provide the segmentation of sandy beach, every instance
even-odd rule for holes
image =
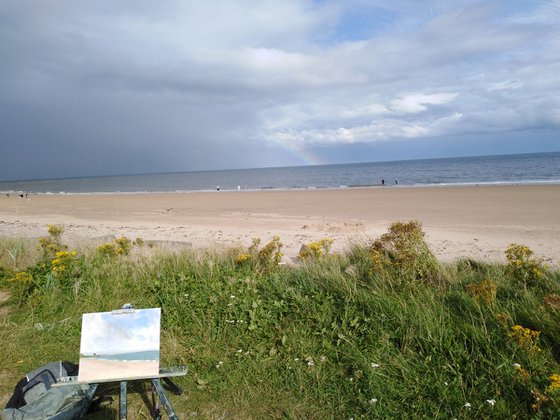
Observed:
[[[259,191],[146,194],[33,195],[27,200],[13,195],[0,197],[0,236],[44,237],[48,224],[63,224],[66,230],[65,238],[68,242],[124,235],[131,239],[139,237],[172,245],[198,248],[242,245],[249,246],[252,238],[259,237],[265,242],[277,234],[283,242],[287,262],[296,256],[302,244],[327,237],[335,240],[333,250],[342,251],[354,242],[369,242],[384,232],[392,222],[402,220],[421,220],[431,249],[443,262],[465,257],[504,262],[504,249],[513,242],[526,244],[550,263],[556,265],[560,264],[560,185],[514,185],[507,186],[437,187],[415,188],[393,187],[276,191]]]
[[[91,359],[87,358],[81,358],[79,365],[79,381],[87,382],[89,381],[114,379],[144,377],[153,377],[159,374],[159,361],[123,361]]]

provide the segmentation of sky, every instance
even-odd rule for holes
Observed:
[[[513,0],[491,1],[453,0],[227,0],[197,1],[105,0],[85,1],[3,0],[0,5],[0,180],[8,180],[360,162],[475,155],[560,151],[560,0]]]

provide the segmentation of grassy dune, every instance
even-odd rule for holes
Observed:
[[[130,301],[138,308],[162,307],[161,366],[188,365],[190,374],[175,381],[186,390],[183,395],[170,397],[180,417],[227,418],[386,418],[390,417],[467,418],[552,417],[560,412],[560,273],[544,266],[525,246],[511,246],[507,251],[509,265],[498,265],[464,259],[445,266],[439,263],[427,247],[418,223],[395,223],[387,233],[369,246],[356,246],[343,255],[331,255],[328,240],[308,245],[303,251],[301,264],[291,266],[278,265],[281,240],[220,252],[171,252],[143,246],[141,239],[133,243],[123,238],[98,248],[66,250],[61,229],[54,226],[40,244],[6,238],[0,240],[0,288],[12,297],[0,307],[0,338],[3,354],[0,367],[0,401],[5,404],[17,380],[29,370],[52,360],[78,361],[82,313],[113,310]],[[140,386],[130,398],[129,414],[136,419],[148,414]],[[104,410],[102,418],[117,418],[117,406]]]

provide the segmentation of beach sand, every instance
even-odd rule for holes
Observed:
[[[103,380],[127,378],[146,377],[156,377],[159,373],[159,361],[126,361],[104,360],[85,358],[80,358],[79,367],[79,375],[78,380],[81,382],[92,382],[98,380]]]
[[[32,195],[29,200],[0,196],[0,235],[31,237],[45,236],[47,224],[63,224],[66,230],[64,239],[68,242],[124,235],[131,239],[139,237],[181,247],[203,248],[218,246],[250,246],[252,238],[259,237],[265,243],[277,234],[284,244],[285,261],[291,262],[302,245],[326,237],[334,239],[333,251],[342,251],[352,243],[368,243],[385,231],[393,221],[421,220],[429,245],[441,261],[451,261],[461,257],[492,261],[505,261],[504,250],[512,242],[525,244],[554,266],[560,263],[560,185],[511,185],[505,186],[434,187],[411,188],[407,187],[389,187],[279,191],[127,194],[61,195]]]

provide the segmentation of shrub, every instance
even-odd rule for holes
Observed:
[[[318,259],[324,256],[329,255],[331,247],[334,241],[328,238],[324,238],[324,239],[306,244],[302,246],[299,252],[298,257],[303,260],[308,259]]]
[[[120,255],[129,255],[133,243],[129,239],[124,236],[116,238],[113,243],[106,243],[102,244],[97,247],[97,251],[99,255],[108,257]],[[134,243],[139,243],[137,239]]]
[[[110,257],[118,255],[117,254],[117,249],[115,245],[111,243],[103,243],[97,247],[97,253],[102,256]]]
[[[526,350],[537,352],[541,352],[541,348],[538,345],[538,341],[540,336],[540,332],[532,330],[529,328],[522,327],[521,325],[515,325],[511,327],[511,331],[508,336],[521,347]]]
[[[505,252],[508,262],[507,271],[516,281],[524,286],[533,285],[537,284],[544,275],[546,267],[544,265],[542,259],[533,257],[534,252],[527,246],[514,243],[511,243]]]
[[[252,244],[247,251],[240,254],[235,258],[235,263],[238,265],[242,265],[251,264],[253,267],[265,270],[269,270],[278,265],[281,260],[283,255],[280,251],[283,245],[278,236],[274,236],[271,241],[261,248],[260,246],[261,242],[261,238],[253,238]]]
[[[423,281],[430,283],[439,283],[440,279],[440,266],[427,244],[419,221],[411,221],[409,222],[395,222],[389,227],[389,231],[374,242],[370,249],[371,261],[373,268],[373,272],[377,271],[388,270],[405,280],[412,281],[416,280]]]
[[[127,238],[125,236],[121,236],[120,238],[115,239],[116,246],[116,250],[117,254],[122,255],[129,255],[132,246],[132,242]]]
[[[39,244],[42,251],[42,257],[46,260],[51,259],[55,256],[57,252],[63,251],[67,249],[67,245],[62,242],[61,237],[64,231],[64,227],[61,225],[48,225],[48,232],[50,236],[46,237],[39,238]]]
[[[491,280],[487,278],[479,283],[471,284],[467,286],[467,291],[471,297],[477,300],[483,300],[486,304],[490,304],[496,300],[497,285]]]

